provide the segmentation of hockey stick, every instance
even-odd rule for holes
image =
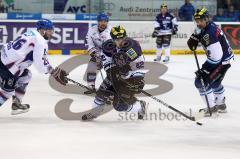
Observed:
[[[92,89],[82,84],[71,79],[66,77],[66,80],[73,83],[73,84],[77,84],[76,85],[86,89],[90,91],[92,91]]]
[[[204,94],[208,109],[210,116],[212,116],[212,111],[211,111],[208,99],[206,91],[206,88],[202,77],[200,77],[200,81],[203,89],[204,90]],[[200,67],[196,52],[195,49],[193,52],[196,62],[198,70],[199,72],[200,68]]]
[[[160,103],[164,106],[180,114],[186,118],[192,121],[196,122],[196,124],[198,125],[202,125],[202,123],[198,122],[197,123],[196,121],[196,117],[189,116],[186,114],[177,109],[163,101],[154,96],[147,92],[143,90],[141,90],[142,93],[156,101]]]
[[[102,81],[104,81],[104,77],[102,73],[102,68],[100,67],[99,71],[101,75]],[[96,56],[95,55],[96,59],[101,61],[102,60],[101,57]]]
[[[163,101],[154,96],[147,92],[143,90],[140,90],[141,92],[142,93],[156,101],[160,103],[164,106],[172,110],[173,111],[177,112],[178,113],[188,119],[195,122],[197,125],[202,125],[202,123],[195,121],[202,118],[202,114],[198,113],[198,114],[195,115],[197,116],[189,116],[181,111],[177,109]],[[130,88],[131,86],[128,82],[124,81],[123,82],[129,86]]]
[[[196,121],[196,117],[193,117],[189,116],[175,108],[170,105],[159,99],[154,96],[153,96],[149,93],[143,90],[141,92],[151,98],[155,100],[163,105],[176,112],[180,114],[186,118],[192,121]],[[90,120],[86,117],[89,116],[93,116],[93,118],[95,118],[106,113],[104,109],[102,110],[98,113],[98,110],[95,108],[92,109],[88,111],[87,112],[89,113],[83,116],[83,120]],[[91,89],[86,86],[69,78],[65,78],[70,82],[71,82],[76,85],[89,90]],[[202,123],[198,122],[195,123],[198,125],[202,125]],[[98,114],[97,116],[93,115],[90,114]],[[95,113],[92,113],[93,112]]]
[[[106,103],[107,105],[102,106],[93,108],[83,112],[81,112],[81,120],[84,121],[90,121],[112,110],[113,108],[111,104],[111,101],[106,101]],[[84,88],[88,90],[92,90],[91,89],[84,85],[78,82],[66,77],[66,80],[73,83],[74,84],[80,87]],[[95,91],[94,93],[96,93]]]

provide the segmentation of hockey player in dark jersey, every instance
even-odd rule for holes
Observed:
[[[166,4],[162,4],[160,10],[161,8],[161,13],[157,15],[154,24],[154,31],[152,35],[153,38],[158,37],[156,38],[157,50],[156,55],[157,55],[156,59],[153,60],[156,61],[161,61],[162,51],[163,47],[165,50],[165,60],[164,58],[163,62],[169,62],[170,58],[170,50],[171,36],[176,34],[178,30],[177,26],[178,27],[176,18],[169,13],[167,9],[167,5]]]
[[[201,43],[204,49],[207,56],[207,59],[202,66],[202,68],[196,72],[195,86],[199,91],[201,96],[207,93],[207,99],[212,113],[217,112],[226,112],[226,108],[224,90],[224,86],[222,85],[222,81],[227,71],[231,67],[231,63],[233,60],[234,56],[231,48],[224,34],[220,28],[213,22],[209,20],[209,15],[207,9],[203,8],[202,9],[198,9],[194,15],[194,18],[197,25],[197,29],[195,31],[191,36],[187,43],[191,50],[195,51],[199,43]],[[210,113],[207,108],[199,110],[205,112],[205,116],[208,116]],[[206,92],[204,90],[201,84],[200,79],[202,78],[205,84]],[[206,102],[205,97],[204,100]]]
[[[102,60],[103,66],[107,74],[107,76],[102,83],[96,93],[93,105],[94,108],[104,106],[110,100],[114,101],[112,103],[115,110],[120,112],[124,111],[138,114],[138,119],[143,119],[145,112],[145,102],[137,99],[134,95],[140,93],[144,86],[144,70],[140,70],[144,68],[144,57],[140,46],[138,42],[132,39],[127,37],[126,31],[122,26],[118,26],[112,28],[110,33],[112,38],[103,43],[102,48]]]

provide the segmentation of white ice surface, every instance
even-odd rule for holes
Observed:
[[[215,119],[211,119],[207,118],[202,120],[204,126],[198,126],[194,122],[188,121],[149,120],[147,121],[121,121],[118,113],[113,111],[92,122],[68,121],[61,120],[55,115],[54,110],[55,104],[60,100],[64,98],[72,98],[74,102],[71,108],[72,111],[77,112],[90,108],[93,98],[74,94],[64,94],[56,91],[51,88],[48,83],[48,75],[39,75],[32,66],[33,78],[30,84],[24,102],[31,104],[31,111],[25,114],[16,116],[10,116],[11,100],[7,101],[0,109],[0,159],[111,159],[169,159],[183,158],[206,159],[240,159],[240,110],[239,106],[240,92],[240,57],[236,55],[236,60],[228,72],[223,82],[225,86],[228,110],[228,113]],[[190,108],[196,111],[204,105],[193,83],[196,66],[193,55],[187,56],[172,56],[171,61],[168,65],[168,71],[160,78],[170,81],[174,86],[173,90],[157,97],[181,110],[187,112]],[[158,108],[162,108],[165,113],[171,113],[171,111],[147,97],[141,99],[143,99],[149,102],[149,112],[158,112]],[[76,69],[71,73],[70,77],[76,80],[81,80],[86,65]],[[56,66],[67,59],[71,56],[50,56],[50,61]],[[151,61],[155,56],[146,56],[147,60]],[[205,57],[199,55],[200,63],[202,63]],[[97,83],[101,81],[99,76]]]

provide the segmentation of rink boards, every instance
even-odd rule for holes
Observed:
[[[96,21],[62,21],[54,20],[55,29],[55,33],[49,43],[49,54],[54,55],[65,55],[86,54],[87,45],[85,40],[89,27],[96,25]],[[127,30],[128,36],[133,38],[139,42],[145,54],[154,54],[156,45],[155,42],[156,39],[151,37],[154,28],[153,21],[114,21],[110,22],[110,26],[121,25]],[[36,20],[1,20],[0,25],[0,46],[9,41],[15,39],[22,33],[26,31],[27,29],[34,28]],[[176,55],[180,55],[191,54],[187,46],[187,41],[193,32],[196,25],[192,22],[179,22],[178,32],[177,35],[172,36],[171,47],[171,54]],[[239,38],[240,23],[234,22],[229,23],[223,22],[225,23],[217,23],[222,29],[227,37],[229,42],[236,54],[240,54],[240,43]],[[203,53],[202,47],[199,47],[198,53]]]

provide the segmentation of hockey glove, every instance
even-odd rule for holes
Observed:
[[[152,38],[153,38],[157,37],[159,32],[157,31],[159,30],[154,30],[154,32],[152,34]]]
[[[193,33],[187,42],[188,46],[190,50],[195,51],[197,48],[199,40],[197,36],[194,34]]]
[[[172,30],[172,35],[176,35],[178,30],[177,26],[174,26]]]
[[[56,79],[56,82],[57,80],[60,84],[65,85],[69,82],[67,81],[66,77],[68,74],[65,70],[59,69],[61,68],[56,67],[56,68],[52,70],[50,74]]]
[[[210,82],[209,79],[210,72],[205,69],[201,68],[201,69],[195,72],[196,76],[196,78],[202,78],[204,81],[209,83]]]
[[[128,57],[126,53],[124,51],[120,50],[119,52],[113,55],[113,61],[116,66],[118,69],[120,74],[127,74],[129,70],[130,71],[131,70],[130,63],[128,59]]]
[[[143,77],[134,77],[126,80],[128,90],[137,94],[140,93],[141,93],[141,91],[143,88],[145,84]]]
[[[91,57],[95,57],[99,56],[99,52],[100,52],[98,48],[96,47],[91,48],[88,52],[89,53]]]

